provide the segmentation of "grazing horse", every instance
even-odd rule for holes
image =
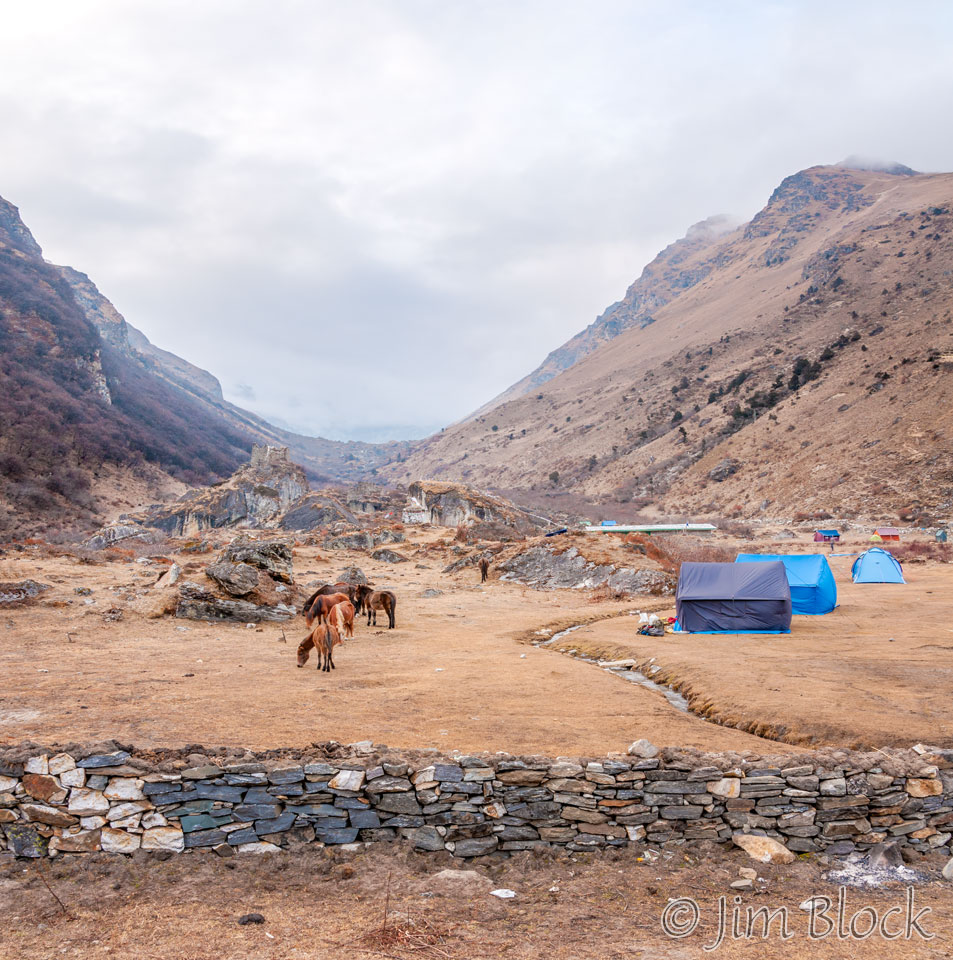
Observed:
[[[357,604],[357,586],[353,584],[345,582],[339,582],[332,584],[326,584],[312,594],[304,603],[302,607],[302,616],[306,616],[309,609],[313,604],[317,597],[341,593],[346,594],[348,598],[352,603]],[[356,612],[360,613],[362,609],[358,606]]]
[[[333,647],[341,643],[341,637],[336,627],[332,625],[319,623],[300,644],[297,651],[297,667],[302,668],[309,659],[311,647],[315,649],[318,655],[318,670],[329,673],[331,669],[336,669],[333,660]]]
[[[310,628],[316,619],[319,623],[326,623],[328,615],[333,607],[340,602],[350,602],[348,596],[343,593],[334,593],[334,594],[318,596],[314,601],[312,605],[306,612],[306,624]]]
[[[373,625],[376,626],[377,611],[385,611],[388,616],[388,629],[395,629],[395,615],[397,599],[393,592],[384,590],[378,591],[368,590],[363,599],[364,607],[367,614],[367,625],[371,626],[373,617]]]
[[[355,609],[353,604],[350,601],[346,600],[338,603],[333,606],[328,617],[328,622],[337,629],[342,636],[347,639],[353,639],[354,635],[354,621]]]
[[[484,557],[479,560],[479,566],[481,577],[481,583],[486,582],[490,563],[487,558]]]

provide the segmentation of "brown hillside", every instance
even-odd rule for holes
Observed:
[[[785,179],[753,221],[684,253],[677,270],[694,280],[653,311],[651,324],[635,323],[535,391],[502,404],[425,442],[406,462],[387,468],[391,478],[444,477],[517,490],[556,488],[667,512],[789,516],[798,511],[890,516],[911,505],[928,514],[953,511],[953,458],[951,454],[953,366],[942,361],[953,345],[953,174],[917,175],[829,166],[811,168]]]

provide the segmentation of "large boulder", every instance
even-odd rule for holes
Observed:
[[[186,581],[181,585],[175,615],[180,618],[211,621],[222,620],[240,622],[284,621],[289,619],[295,615],[295,607],[280,603],[270,606],[260,605],[247,600],[223,598],[191,581]]]
[[[399,563],[408,562],[408,558],[394,551],[387,548],[380,548],[371,552],[371,558],[378,561],[390,563]]]
[[[266,573],[273,579],[289,584],[293,583],[293,559],[292,555],[293,541],[277,539],[273,540],[254,540],[239,538],[226,547],[213,566],[224,563],[249,566]]]
[[[424,523],[455,527],[476,522],[498,522],[526,533],[549,523],[544,518],[538,517],[506,500],[461,483],[428,480],[414,482],[408,488],[409,499],[404,511],[405,522]]]
[[[229,561],[219,561],[207,567],[206,575],[221,587],[224,591],[232,596],[243,597],[255,590],[259,586],[260,572],[255,567],[245,563],[236,563]]]
[[[358,566],[347,566],[342,570],[336,581],[355,585],[367,585],[368,581],[363,571]]]
[[[731,458],[725,458],[716,465],[713,469],[709,471],[708,476],[713,482],[723,482],[731,476],[738,472],[742,465],[739,461]]]

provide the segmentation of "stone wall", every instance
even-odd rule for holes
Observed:
[[[677,847],[691,841],[729,842],[736,832],[766,833],[796,852],[828,850],[839,854],[893,840],[916,849],[949,854],[953,819],[953,752],[933,748],[865,754],[842,751],[769,758],[669,750],[653,757],[614,755],[596,761],[481,755],[440,758],[433,754],[396,754],[357,744],[345,759],[235,757],[212,760],[175,754],[139,756],[123,750],[89,755],[79,748],[57,753],[15,748],[0,749],[0,848],[26,858],[99,851],[129,853],[139,850],[180,852],[212,847],[222,854],[265,851],[312,842],[334,845],[403,839],[423,851],[447,850],[462,858],[555,845],[582,852],[632,843]],[[641,741],[631,749],[652,755],[656,749]]]

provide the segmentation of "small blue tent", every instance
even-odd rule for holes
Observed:
[[[739,554],[736,559],[737,563],[781,561],[784,565],[791,593],[793,614],[821,615],[831,612],[837,605],[837,589],[833,574],[825,555],[783,555]]]
[[[880,548],[874,547],[861,554],[854,563],[852,567],[852,578],[855,583],[905,583],[902,573],[901,564],[887,551]]]

